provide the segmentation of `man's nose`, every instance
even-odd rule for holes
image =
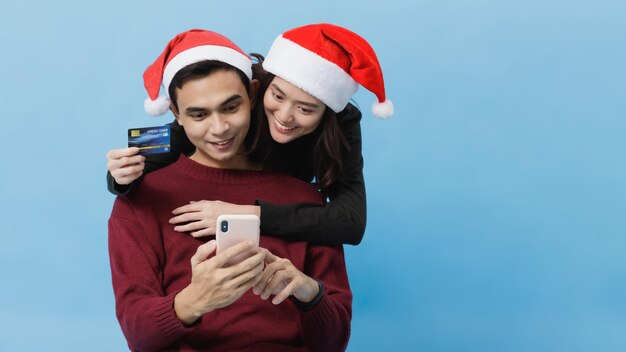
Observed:
[[[212,134],[216,136],[220,136],[227,132],[228,131],[230,127],[227,119],[222,116],[217,115],[210,123],[209,130],[209,132]]]

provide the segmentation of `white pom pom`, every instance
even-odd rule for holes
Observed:
[[[169,110],[170,104],[170,99],[164,96],[159,96],[156,100],[152,100],[148,97],[144,102],[144,109],[146,113],[152,116],[160,116],[164,114]]]
[[[383,103],[379,103],[377,102],[372,105],[372,111],[375,116],[382,119],[386,119],[391,117],[394,113],[394,109],[393,105],[391,101],[387,99]]]

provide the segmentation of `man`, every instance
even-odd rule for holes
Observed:
[[[311,185],[281,174],[262,171],[247,159],[244,141],[250,125],[250,110],[253,104],[257,82],[251,80],[251,62],[248,56],[227,38],[212,32],[196,30],[179,34],[168,45],[163,53],[144,73],[144,82],[150,96],[145,110],[161,110],[168,105],[196,149],[190,157],[182,155],[176,163],[147,175],[138,189],[129,196],[116,198],[109,224],[109,247],[117,316],[130,348],[136,351],[177,350],[194,351],[209,350],[228,351],[248,349],[259,351],[342,350],[347,344],[350,328],[351,296],[341,247],[314,246],[304,242],[289,242],[261,234],[260,249],[244,242],[215,255],[215,241],[207,242],[175,231],[168,221],[174,208],[195,199],[211,199],[251,205],[259,198],[269,199],[276,203],[323,202],[322,197]],[[168,89],[172,103],[158,97],[160,83]],[[248,258],[237,264],[227,265],[229,260],[243,254]]]

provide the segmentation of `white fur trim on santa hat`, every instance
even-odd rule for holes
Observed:
[[[392,117],[394,113],[394,108],[393,103],[389,100],[388,99],[381,103],[377,102],[375,102],[372,106],[372,111],[375,116],[382,119],[386,119]]]
[[[166,66],[163,73],[163,86],[167,92],[170,84],[173,78],[178,71],[187,66],[194,63],[205,60],[216,60],[224,62],[237,68],[243,72],[250,79],[252,79],[251,59],[247,56],[233,49],[224,46],[208,45],[204,45],[191,48],[180,53],[173,58]]]
[[[164,114],[169,110],[170,104],[170,99],[164,96],[160,96],[155,100],[153,100],[148,97],[144,102],[144,109],[146,113],[152,116],[160,116]]]
[[[315,97],[323,102],[335,112],[339,112],[344,109],[359,86],[346,72],[334,63],[325,59],[309,50],[279,35],[273,43],[267,56],[263,63],[263,68]]]

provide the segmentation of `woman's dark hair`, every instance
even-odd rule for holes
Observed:
[[[215,60],[204,60],[189,65],[178,71],[174,76],[168,88],[170,99],[175,108],[178,110],[177,101],[177,95],[176,88],[180,89],[188,80],[205,77],[219,70],[223,70],[236,72],[239,76],[245,88],[248,95],[250,95],[250,79],[239,69],[231,65],[221,61]]]
[[[349,148],[347,141],[340,128],[335,112],[326,106],[326,108],[319,126],[311,133],[284,144],[276,143],[271,136],[263,104],[264,95],[275,75],[263,70],[262,65],[264,57],[258,54],[251,54],[257,61],[253,66],[253,78],[258,79],[260,83],[256,105],[252,113],[251,126],[246,141],[248,148],[250,160],[265,165],[270,168],[290,174],[307,182],[313,181],[325,194],[338,178],[342,170],[342,157]]]

